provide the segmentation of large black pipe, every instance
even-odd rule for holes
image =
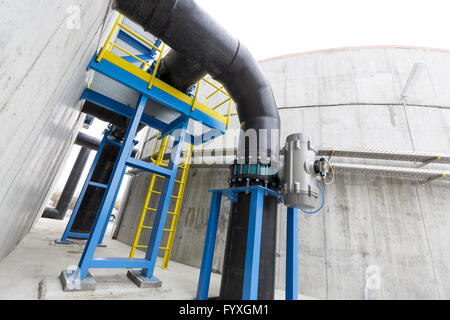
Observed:
[[[230,94],[237,106],[237,111],[243,131],[256,130],[259,148],[257,157],[265,164],[269,159],[273,166],[277,167],[279,159],[279,136],[280,120],[278,111],[271,86],[265,77],[258,64],[247,49],[241,42],[230,35],[211,17],[192,0],[115,0],[113,4],[115,9],[142,26],[147,31],[160,38],[174,50],[163,61],[159,71],[162,79],[182,91],[186,91],[207,73],[224,86]],[[248,145],[240,149],[248,149]],[[262,130],[268,130],[265,134]]]
[[[72,200],[83,171],[88,161],[91,150],[97,150],[100,145],[100,140],[86,134],[79,132],[74,143],[82,147],[79,153],[59,199],[56,207],[46,207],[43,213],[42,217],[45,218],[59,220],[63,220],[69,207],[70,203]]]
[[[114,0],[114,8],[139,24],[147,31],[160,38],[173,49],[162,62],[159,72],[161,79],[185,93],[202,77],[209,74],[226,88],[236,104],[242,131],[246,134],[241,136],[238,155],[239,160],[249,163],[258,163],[278,168],[279,156],[279,140],[280,118],[271,87],[257,63],[245,46],[227,32],[192,0]],[[250,204],[250,197],[242,195],[237,204],[233,205],[229,223],[220,298],[225,299],[241,299],[242,295],[246,241]],[[259,280],[260,278],[258,299],[274,299],[276,246],[276,200],[267,198],[265,204],[262,231],[262,238]],[[249,177],[242,180],[251,184],[271,179],[264,177],[256,179]],[[245,139],[247,135],[258,140]]]
[[[56,208],[50,207],[46,207],[42,216],[44,218],[59,220],[63,220],[69,207],[83,171],[88,161],[91,150],[86,147],[82,147],[79,153],[66,183],[57,204]]]

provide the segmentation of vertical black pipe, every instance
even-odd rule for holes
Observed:
[[[45,218],[60,220],[63,220],[69,207],[83,171],[88,161],[90,153],[90,149],[86,147],[82,147],[78,155],[61,195],[56,208],[48,207],[44,210],[42,217]]]
[[[220,299],[229,300],[242,300],[246,250],[251,194],[240,193],[239,202],[232,204],[229,220],[220,292]],[[262,232],[260,261],[258,291],[258,300],[273,300],[275,293],[276,240],[277,230],[277,200],[269,196],[264,196],[264,202],[262,224]]]
[[[256,154],[251,154],[251,158],[263,165],[271,164],[274,169],[278,168],[279,154],[279,138],[280,120],[277,107],[271,87],[258,64],[243,44],[229,34],[192,0],[114,0],[114,8],[139,24],[146,30],[160,38],[174,50],[162,63],[160,74],[165,81],[183,91],[187,89],[204,74],[208,73],[225,87],[235,101],[242,131],[255,133],[256,141],[246,142],[239,146],[240,159],[251,150],[257,150]],[[221,293],[222,299],[242,299],[243,275],[244,275],[246,239],[249,213],[249,199],[245,196],[241,196],[239,202],[233,206],[229,223]],[[276,252],[275,248],[276,230],[276,199],[265,199],[262,235],[259,295],[259,299],[274,299],[274,276]],[[269,180],[273,178],[268,176],[251,180],[254,177],[244,177],[244,181],[259,184],[261,180]],[[249,163],[250,156],[244,160]]]

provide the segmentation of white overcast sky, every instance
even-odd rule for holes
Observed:
[[[397,45],[420,46],[450,49],[450,0],[444,0],[269,0],[198,0],[196,1],[230,32],[248,46],[257,60],[293,53],[337,47],[375,45]]]

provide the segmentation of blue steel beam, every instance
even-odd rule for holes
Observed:
[[[106,109],[117,113],[128,118],[132,117],[134,111],[135,110],[119,102],[90,89],[86,88],[82,94],[81,98],[96,104],[97,105]],[[141,123],[156,129],[159,131],[163,131],[170,125],[163,122],[144,113],[141,120]],[[188,133],[186,133],[186,141],[194,145],[199,145],[205,143],[200,135],[195,137]],[[107,143],[114,144],[114,141],[107,141]],[[219,130],[215,133],[218,134]]]
[[[217,230],[220,212],[220,208],[222,195],[220,192],[213,192],[211,201],[210,212],[205,240],[201,267],[197,291],[196,300],[207,300],[209,290],[212,267],[216,238]]]
[[[126,165],[137,169],[151,173],[162,175],[162,176],[169,177],[173,175],[172,171],[168,169],[164,168],[160,166],[156,166],[155,164],[149,163],[138,159],[130,158],[126,163]]]
[[[180,130],[189,120],[189,119],[186,115],[182,115],[176,119],[167,126],[161,133],[161,134],[158,139],[161,140],[167,136],[172,135],[172,133],[176,130]]]
[[[159,201],[153,224],[151,235],[148,244],[148,248],[146,254],[146,259],[150,261],[150,266],[142,270],[142,275],[147,278],[152,278],[159,250],[164,227],[166,222],[167,214],[172,197],[174,185],[182,152],[185,139],[186,128],[189,122],[186,122],[180,132],[174,143],[172,152],[168,167],[173,172],[170,178],[164,180],[164,184],[161,193],[161,197]]]
[[[298,208],[287,208],[287,215],[286,256],[286,287],[285,300],[298,300]]]
[[[128,118],[133,117],[134,109],[90,89],[85,89],[81,97],[81,98],[91,102],[106,109],[117,113]],[[148,115],[143,114],[141,122],[146,125],[161,131],[167,126],[167,124]]]
[[[118,34],[118,38],[142,53],[142,54],[146,56],[149,60],[153,58],[156,51],[152,48],[151,49],[145,45],[141,42],[137,40],[124,31],[120,30]]]
[[[260,257],[260,249],[261,235],[262,219],[264,196],[264,192],[261,190],[253,190],[251,193],[251,197],[249,217],[247,242],[246,251],[244,277],[243,294],[242,296],[243,300],[257,300],[258,292],[259,267]]]
[[[150,261],[143,259],[135,258],[131,259],[127,258],[94,258],[90,263],[90,268],[134,268],[139,269],[148,267]]]
[[[95,220],[93,229],[91,232],[80,261],[79,263],[80,275],[82,279],[86,278],[88,271],[91,266],[94,256],[96,248],[102,234],[105,223],[108,223],[107,219],[109,214],[113,208],[116,198],[118,189],[123,179],[124,168],[128,159],[130,158],[132,150],[134,146],[134,139],[147,101],[147,97],[141,96],[141,97],[135,110],[124,140],[122,148],[119,153],[118,158],[111,174],[111,177],[108,184],[108,188],[105,192]]]

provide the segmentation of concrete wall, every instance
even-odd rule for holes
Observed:
[[[411,180],[343,174],[337,176],[335,184],[326,187],[326,206],[320,214],[299,216],[299,287],[302,294],[330,299],[450,299],[450,251],[449,242],[450,215],[448,216],[450,184],[441,182],[419,185]],[[376,47],[330,50],[282,57],[261,62],[262,67],[273,86],[282,122],[282,145],[288,133],[303,132],[310,134],[316,146],[343,148],[378,149],[450,153],[450,94],[449,90],[450,52],[417,48]],[[173,260],[200,267],[210,201],[207,189],[226,187],[228,170],[213,168],[191,170],[172,256]],[[285,233],[285,208],[279,205],[277,264],[277,286],[284,289]],[[229,202],[223,204],[213,269],[221,271]],[[400,94],[415,62],[425,62],[425,69],[410,92],[406,107],[400,103]],[[123,224],[139,213],[143,203],[143,192],[140,196],[136,194],[125,210]],[[379,286],[371,282],[373,275],[379,275]],[[238,121],[234,115],[231,128],[238,128]],[[129,243],[128,238],[119,232],[119,239]],[[127,225],[127,232],[133,232],[134,226]],[[368,164],[368,160],[347,160]],[[397,165],[412,166],[406,162]],[[220,146],[220,141],[212,145]]]
[[[51,186],[59,169],[62,165],[82,119],[80,112],[81,107],[79,98],[87,80],[86,67],[99,44],[102,28],[111,17],[108,0],[36,0],[30,1],[0,0],[0,23],[0,182],[0,259],[7,255],[28,232],[36,218],[41,214]]]

